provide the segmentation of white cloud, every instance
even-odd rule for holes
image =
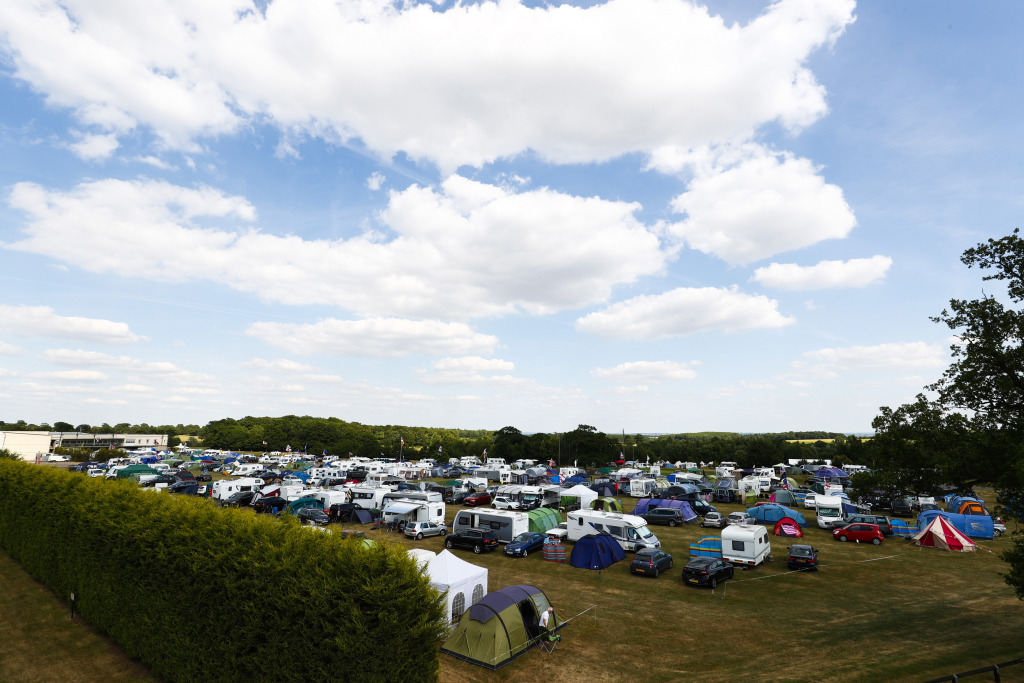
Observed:
[[[119,145],[116,134],[89,134],[79,133],[75,136],[79,138],[77,142],[68,144],[68,148],[77,156],[86,161],[101,161],[110,157]]]
[[[176,167],[157,157],[150,155],[135,157],[135,161],[136,161],[164,170],[176,170]]]
[[[25,353],[24,349],[15,345],[3,342],[0,342],[0,355],[4,355],[15,356],[22,355]]]
[[[83,368],[93,367],[106,369],[112,372],[160,377],[161,381],[177,384],[197,384],[201,385],[214,381],[211,376],[182,369],[170,362],[147,362],[127,356],[115,356],[93,351],[66,349],[47,349],[38,354],[38,359],[57,365],[68,365]]]
[[[76,381],[84,381],[97,382],[107,380],[107,375],[98,371],[92,370],[68,370],[66,371],[59,371],[35,373],[31,376],[40,379],[54,379]]]
[[[719,330],[730,333],[749,329],[781,327],[795,322],[794,318],[782,316],[777,309],[777,302],[766,297],[741,293],[734,287],[730,289],[710,288],[679,288],[659,295],[641,296],[614,304],[602,311],[591,313],[577,320],[576,327],[579,331],[607,338],[644,340],[687,335],[710,330]]]
[[[877,255],[872,257],[845,261],[822,261],[815,265],[806,267],[795,264],[785,264],[773,263],[766,267],[756,269],[751,279],[759,282],[765,286],[791,290],[810,290],[845,287],[861,287],[880,280],[884,277],[892,263],[892,259],[885,256]]]
[[[335,305],[362,315],[457,319],[517,311],[539,314],[604,302],[615,287],[661,271],[672,252],[663,250],[657,235],[633,218],[638,204],[572,196],[544,189],[520,192],[452,176],[437,190],[415,186],[392,194],[381,218],[398,236],[384,243],[375,233],[334,241],[199,227],[202,218],[254,220],[256,214],[249,202],[209,188],[183,188],[160,182],[107,180],[82,183],[69,192],[49,191],[29,182],[15,185],[10,204],[28,214],[27,238],[6,246],[59,259],[96,273],[122,272],[125,261],[147,263],[135,276],[174,281],[212,280],[278,303]]]
[[[466,324],[384,318],[361,320],[345,320],[329,319],[310,324],[290,324],[258,322],[249,326],[246,333],[267,343],[299,354],[324,353],[347,356],[395,358],[410,355],[441,355],[479,351],[486,352],[495,347],[498,341],[496,337],[475,332]]]
[[[271,370],[276,372],[293,373],[308,373],[315,372],[317,368],[307,364],[303,364],[287,359],[280,359],[268,360],[260,358],[253,358],[252,360],[242,363],[241,367],[249,369]]]
[[[889,343],[870,346],[857,346],[834,348],[825,348],[803,353],[802,360],[793,365],[800,370],[806,368],[821,374],[829,375],[838,372],[850,372],[863,370],[882,369],[939,368],[948,364],[948,355],[941,345],[922,342],[910,342],[908,343]]]
[[[378,191],[383,185],[386,179],[384,175],[378,172],[374,172],[367,178],[366,187],[372,191]]]
[[[810,160],[772,155],[761,150],[751,153],[737,164],[723,169],[715,165],[708,169],[698,169],[686,192],[671,201],[675,212],[686,213],[686,219],[670,227],[672,233],[685,240],[690,247],[719,257],[731,264],[745,264],[780,253],[809,246],[825,239],[845,237],[857,223],[838,186],[826,184]]]
[[[528,380],[507,374],[514,369],[514,363],[500,359],[490,359],[477,356],[443,358],[433,361],[429,372],[421,372],[422,381],[435,384],[482,383],[509,385],[533,384]]]
[[[696,373],[693,366],[700,364],[696,362],[685,363],[672,361],[639,361],[623,363],[613,368],[601,368],[590,371],[594,376],[604,379],[610,379],[622,382],[654,382],[670,380],[686,380],[696,378]]]
[[[669,145],[688,147],[746,137],[768,121],[793,129],[809,125],[826,113],[825,93],[805,65],[810,53],[837,38],[853,20],[854,0],[780,0],[746,25],[727,25],[704,7],[679,0],[611,0],[584,8],[563,4],[528,6],[520,1],[457,3],[447,9],[396,0],[320,2],[278,0],[256,9],[248,4],[155,2],[116,5],[11,0],[0,5],[0,33],[14,76],[27,82],[53,106],[72,109],[83,124],[118,133],[149,126],[166,146],[195,150],[194,138],[230,133],[251,122],[268,122],[282,130],[281,146],[293,148],[306,135],[338,141],[356,137],[383,157],[404,149],[413,158],[434,160],[444,168],[482,164],[530,149],[555,162],[588,162]]]
[[[38,336],[68,338],[84,341],[113,344],[132,343],[147,339],[132,332],[127,324],[108,320],[57,315],[52,308],[44,306],[14,306],[0,304],[0,326],[5,332],[22,336]],[[0,353],[4,349],[0,345]]]

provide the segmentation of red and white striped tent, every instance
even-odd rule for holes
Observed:
[[[913,537],[915,544],[924,547],[932,547],[952,551],[963,552],[976,551],[975,543],[958,530],[947,520],[941,516],[937,516],[923,529]]]

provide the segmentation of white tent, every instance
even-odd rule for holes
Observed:
[[[420,568],[425,569],[431,560],[436,557],[436,553],[425,549],[408,549],[408,554],[415,559]]]
[[[581,484],[562,491],[560,496],[572,496],[580,499],[580,507],[583,509],[588,509],[591,502],[597,499],[598,494],[587,486]]]
[[[458,622],[464,611],[477,602],[488,592],[488,570],[460,559],[446,549],[433,557],[425,568],[433,586],[442,593],[447,590],[448,622]]]

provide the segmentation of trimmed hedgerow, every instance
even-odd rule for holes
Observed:
[[[0,461],[0,546],[66,602],[75,593],[75,609],[83,618],[115,639],[129,655],[143,661],[161,678],[174,681],[294,680],[435,681],[438,675],[438,642],[443,635],[445,610],[442,600],[403,549],[383,544],[367,547],[360,542],[302,528],[292,519],[253,515],[241,510],[218,508],[208,499],[154,493],[124,481],[106,481],[24,463]]]

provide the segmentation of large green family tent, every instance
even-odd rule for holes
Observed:
[[[140,475],[150,474],[155,475],[159,475],[160,471],[146,465],[138,464],[126,466],[122,469],[117,471],[116,476],[117,479],[121,479],[133,477],[136,478]]]
[[[540,632],[539,623],[540,615],[551,606],[547,598],[541,589],[526,585],[518,585],[504,588],[486,595],[464,612],[458,623],[439,651],[468,662],[494,670],[499,668],[525,652],[537,642]],[[566,624],[556,613],[550,618],[549,627],[553,632]]]
[[[615,512],[623,512],[621,503],[616,499],[609,497],[601,497],[591,502],[589,508],[597,510],[601,510]]]
[[[527,512],[529,519],[529,524],[528,531],[533,532],[543,533],[551,529],[556,528],[562,521],[561,514],[557,511],[550,508],[537,508]]]

